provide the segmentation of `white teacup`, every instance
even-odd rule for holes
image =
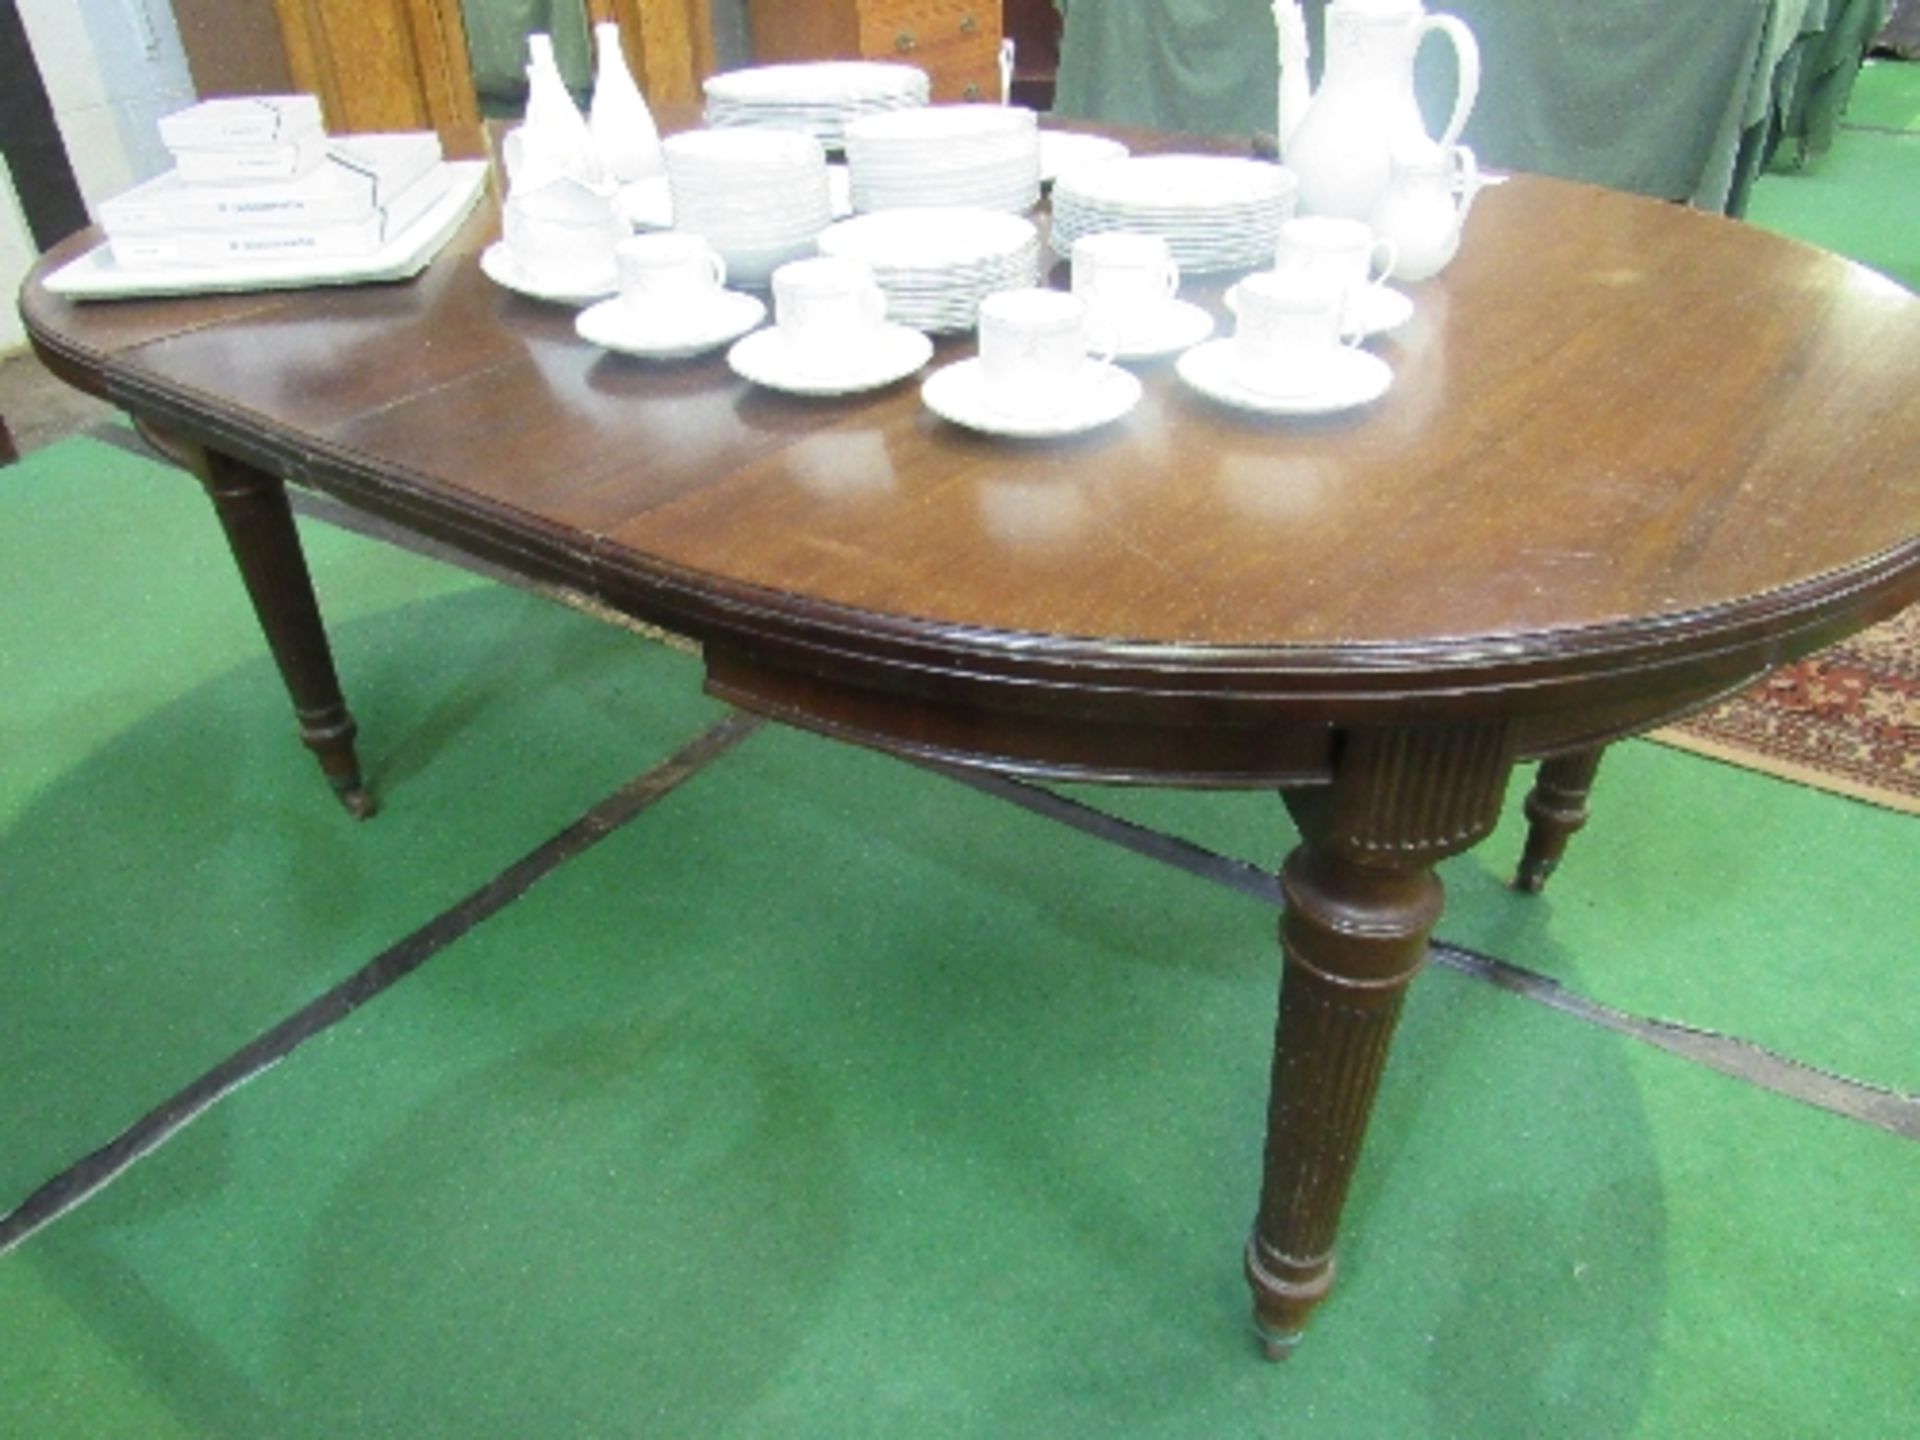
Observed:
[[[815,257],[789,262],[774,271],[771,278],[776,325],[797,364],[814,371],[830,372],[854,365],[877,344],[887,311],[887,299],[865,262],[841,257]]]
[[[549,284],[588,283],[610,275],[615,269],[615,247],[631,232],[610,208],[583,224],[546,217],[510,198],[503,209],[503,238],[516,263],[535,279]]]
[[[978,313],[979,354],[985,402],[994,409],[1011,415],[1040,415],[1073,405],[1112,358],[1112,346],[1096,340],[1086,301],[1076,295],[1043,287],[994,292],[982,301]]]
[[[622,242],[615,250],[622,301],[634,314],[693,313],[710,303],[720,294],[728,275],[724,261],[703,237],[685,232],[668,231],[634,236]]]
[[[1250,390],[1277,395],[1309,394],[1324,378],[1329,358],[1360,338],[1344,325],[1345,294],[1340,284],[1327,275],[1304,269],[1259,272],[1249,276],[1230,290],[1225,300],[1237,317],[1234,341],[1235,379]]]
[[[1072,291],[1086,300],[1097,325],[1123,332],[1145,319],[1177,293],[1181,275],[1163,236],[1112,231],[1081,236],[1072,244]]]
[[[1393,273],[1397,257],[1395,243],[1377,235],[1367,223],[1355,219],[1317,215],[1291,218],[1282,223],[1276,248],[1276,267],[1283,270],[1299,269],[1323,276],[1341,287],[1349,314],[1362,300],[1365,289],[1383,287]]]

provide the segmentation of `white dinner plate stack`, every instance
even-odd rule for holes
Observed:
[[[1188,274],[1269,267],[1273,262],[1280,224],[1292,215],[1297,201],[1298,179],[1284,167],[1248,158],[1174,154],[1123,158],[1073,168],[1054,182],[1052,245],[1061,254],[1070,253],[1073,241],[1086,234],[1119,230],[1164,236],[1178,265]]]
[[[727,263],[729,285],[763,286],[778,265],[814,254],[816,237],[832,220],[830,185],[824,150],[810,135],[764,130],[692,130],[669,136],[663,143],[674,228],[703,235]]]
[[[887,210],[838,222],[819,236],[820,252],[867,262],[888,299],[888,320],[927,333],[957,333],[974,328],[981,299],[997,291],[1039,284],[1041,252],[1039,232],[1029,219],[999,211],[957,208]]]
[[[847,125],[845,143],[855,210],[864,212],[937,206],[967,207],[1022,213],[1034,207],[1040,196],[1040,141],[1034,111],[1018,107],[972,104],[932,106],[864,117]]]
[[[713,127],[746,127],[805,131],[830,149],[839,149],[846,124],[868,114],[925,106],[930,92],[927,72],[911,65],[857,61],[825,61],[752,67],[710,76],[704,83],[706,124]]]
[[[1130,153],[1129,148],[1119,141],[1084,133],[1060,130],[1041,131],[1039,141],[1042,184],[1051,184],[1070,170],[1125,157]]]

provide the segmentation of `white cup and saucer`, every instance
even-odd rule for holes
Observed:
[[[614,250],[632,231],[612,206],[611,195],[562,176],[543,185],[510,195],[502,211],[503,238],[482,252],[481,270],[496,283],[531,298],[562,304],[584,304],[613,294],[619,286]]]
[[[1176,298],[1181,276],[1166,240],[1158,235],[1120,231],[1105,231],[1081,236],[1073,242],[1071,254],[1072,291],[1087,302],[1094,327],[1112,338],[1116,359],[1146,359],[1175,353],[1208,338],[1214,330],[1214,319],[1207,310]]]
[[[1276,246],[1276,269],[1303,270],[1322,275],[1342,287],[1346,297],[1343,323],[1365,338],[1396,329],[1411,317],[1415,305],[1408,295],[1387,285],[1395,270],[1397,251],[1392,240],[1377,235],[1365,222],[1348,218],[1315,215],[1294,217],[1282,223]]]
[[[1346,290],[1329,276],[1304,269],[1264,271],[1247,277],[1229,292],[1228,302],[1236,317],[1235,334],[1189,349],[1176,362],[1177,373],[1192,387],[1227,405],[1265,413],[1302,416],[1334,413],[1372,402],[1390,388],[1393,372],[1383,359],[1357,348],[1361,334],[1347,324]]]
[[[933,353],[933,343],[924,333],[886,321],[887,298],[866,263],[850,258],[823,256],[788,262],[771,273],[775,326],[747,336],[730,349],[727,362],[738,375],[767,388],[802,395],[838,395],[856,393],[890,384],[922,368]]]
[[[654,359],[681,359],[719,348],[760,324],[767,312],[763,301],[725,288],[727,273],[724,261],[703,237],[690,233],[670,231],[633,236],[615,248],[619,294],[588,309],[576,317],[576,331],[586,340],[622,354]]]
[[[995,292],[981,301],[978,313],[978,357],[946,366],[929,377],[922,389],[923,400],[937,415],[962,426],[994,435],[1037,438],[1077,434],[1117,420],[1133,409],[1143,393],[1138,378],[1112,364],[1112,351],[1081,296],[1051,289],[1025,288]]]

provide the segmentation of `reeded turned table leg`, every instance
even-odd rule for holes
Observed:
[[[170,443],[167,449],[183,458],[205,486],[214,506],[263,631],[295,708],[301,740],[314,755],[341,803],[358,819],[373,814],[377,802],[364,785],[354,745],[357,727],[345,703],[283,481],[265,471],[200,447]]]
[[[1397,732],[1359,732],[1348,736],[1331,787],[1284,792],[1303,838],[1281,871],[1286,905],[1279,928],[1284,960],[1273,1065],[1262,1195],[1245,1259],[1259,1334],[1270,1358],[1284,1358],[1333,1282],[1336,1233],[1407,986],[1425,961],[1428,936],[1444,905],[1434,863],[1473,844],[1494,825],[1512,760],[1503,726]]]
[[[1538,894],[1561,861],[1570,837],[1585,824],[1590,815],[1586,804],[1605,746],[1548,758],[1540,765],[1534,785],[1523,805],[1531,826],[1514,883],[1522,891]]]

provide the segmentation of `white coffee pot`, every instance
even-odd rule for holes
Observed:
[[[1317,91],[1308,86],[1308,35],[1298,0],[1273,0],[1280,49],[1279,130],[1282,158],[1299,178],[1299,202],[1302,212],[1370,220],[1392,183],[1395,150],[1411,153],[1423,144],[1449,150],[1457,143],[1477,97],[1480,74],[1479,48],[1469,27],[1454,15],[1429,15],[1420,0],[1332,0],[1325,13],[1325,65]],[[1427,134],[1414,91],[1414,59],[1421,42],[1434,31],[1446,35],[1458,54],[1458,87],[1449,121],[1437,140]]]
[[[1461,144],[1444,148],[1423,140],[1418,146],[1400,148],[1394,155],[1393,178],[1387,193],[1374,212],[1370,222],[1376,236],[1392,241],[1396,250],[1396,278],[1415,282],[1436,275],[1456,256],[1469,211],[1479,191],[1490,182],[1481,175],[1472,149]]]

